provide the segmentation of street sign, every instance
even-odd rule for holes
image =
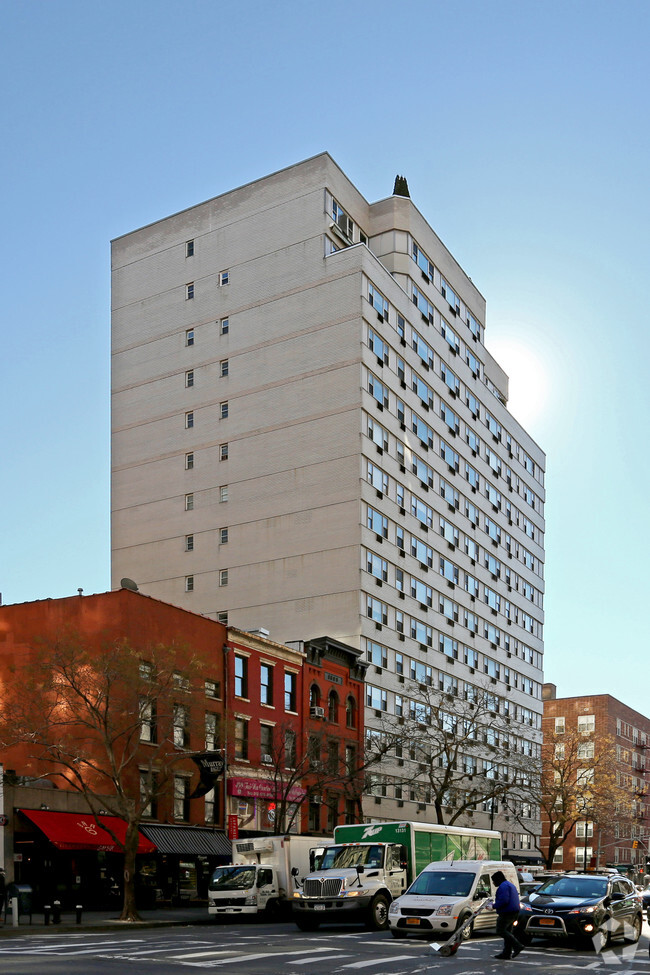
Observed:
[[[235,813],[228,816],[228,838],[231,840],[238,839],[239,835],[239,826],[238,817]]]

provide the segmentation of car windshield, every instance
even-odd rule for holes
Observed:
[[[210,891],[241,889],[248,889],[254,886],[255,882],[255,871],[254,867],[248,866],[230,866],[226,867],[219,867],[214,870],[209,886]]]
[[[582,899],[596,898],[604,896],[607,891],[607,880],[592,878],[588,876],[578,877],[570,877],[566,876],[556,879],[546,880],[530,897],[545,895],[572,897]]]
[[[366,868],[382,866],[383,848],[377,845],[371,844],[367,845],[331,846],[326,849],[322,860],[319,869],[345,868],[354,867],[358,864],[363,864]]]
[[[407,892],[409,894],[454,896],[461,897],[469,895],[476,874],[458,871],[424,871],[416,879]]]

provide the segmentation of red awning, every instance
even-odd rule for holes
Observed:
[[[18,810],[30,819],[59,850],[91,850],[111,852],[122,852],[121,848],[115,843],[112,836],[98,825],[93,816],[75,813],[25,809]],[[118,817],[103,815],[98,817],[99,821],[108,824],[120,841],[125,839],[127,823]],[[140,833],[137,853],[155,853],[156,846]]]

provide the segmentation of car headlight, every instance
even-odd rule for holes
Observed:
[[[341,890],[341,897],[355,897],[366,893],[367,891],[363,889],[356,889],[352,890],[347,890],[349,891]]]
[[[592,906],[577,908],[572,910],[567,913],[571,914],[590,914],[596,912],[596,907]]]
[[[399,905],[395,900],[390,904],[389,911],[389,915],[396,915],[400,913],[400,909]]]
[[[252,894],[254,895],[249,895],[246,897],[244,902],[246,906],[251,906],[256,904],[257,902],[256,895]]]
[[[528,904],[526,904],[522,903],[521,905],[520,903],[520,910],[526,912],[532,912],[533,908]]]
[[[444,904],[439,906],[436,912],[437,915],[450,916],[454,905],[450,904]]]

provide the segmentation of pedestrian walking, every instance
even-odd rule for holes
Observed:
[[[494,900],[494,906],[497,913],[496,934],[504,939],[504,946],[502,952],[496,955],[496,958],[506,960],[517,957],[524,947],[517,939],[513,933],[513,925],[519,914],[520,904],[518,890],[512,882],[508,881],[502,871],[496,871],[491,878],[496,888],[496,892]]]

